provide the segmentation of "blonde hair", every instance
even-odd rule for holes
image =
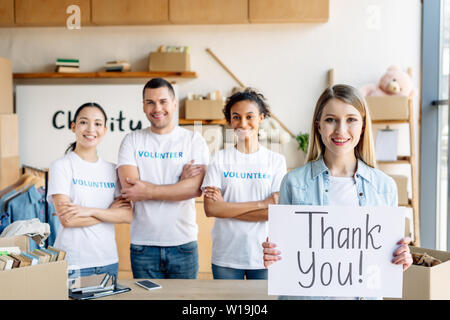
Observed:
[[[371,167],[375,168],[376,164],[372,130],[370,114],[365,99],[357,89],[351,86],[342,84],[337,84],[324,90],[317,102],[314,113],[309,141],[309,146],[307,156],[307,162],[319,160],[325,151],[325,147],[322,141],[317,124],[320,120],[324,107],[332,99],[337,99],[354,107],[359,111],[363,120],[363,129],[359,143],[355,148],[355,154],[356,158],[361,160]]]

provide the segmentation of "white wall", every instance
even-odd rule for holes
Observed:
[[[275,115],[295,133],[308,132],[315,102],[326,85],[327,70],[335,68],[335,82],[341,82],[357,86],[377,81],[384,71],[391,65],[397,65],[403,68],[412,67],[414,82],[419,87],[421,16],[421,0],[330,0],[330,21],[321,24],[212,25],[190,26],[83,27],[79,30],[70,30],[63,28],[0,28],[0,56],[12,59],[14,72],[31,72],[52,71],[56,57],[76,57],[80,59],[82,71],[100,70],[106,60],[125,59],[131,62],[134,70],[147,70],[148,53],[157,49],[158,45],[190,45],[192,69],[198,73],[198,79],[180,81],[179,89],[180,98],[191,92],[205,93],[217,89],[228,95],[237,84],[212,58],[204,49],[209,48],[246,84],[256,88],[266,95]],[[303,163],[303,153],[296,150],[297,144],[293,140],[285,152],[288,156],[288,167],[294,167]],[[400,149],[400,153],[404,154],[409,151]]]

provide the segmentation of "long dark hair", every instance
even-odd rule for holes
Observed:
[[[75,123],[81,111],[85,108],[89,107],[93,107],[99,109],[102,113],[104,117],[105,121],[105,127],[106,125],[107,117],[106,113],[102,107],[97,103],[93,102],[89,102],[82,105],[77,109],[75,113],[74,118],[71,122],[71,126],[73,122],[74,123]],[[66,148],[65,154],[75,150],[76,146],[76,141],[72,143],[71,143],[67,149]]]

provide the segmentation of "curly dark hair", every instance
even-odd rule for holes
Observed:
[[[229,124],[231,121],[231,109],[233,105],[241,101],[250,101],[255,103],[258,107],[260,114],[264,114],[264,119],[271,116],[269,107],[264,96],[262,94],[251,88],[245,88],[245,90],[237,92],[228,97],[223,112],[226,120]]]

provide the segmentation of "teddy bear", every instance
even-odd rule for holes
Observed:
[[[400,95],[410,97],[414,96],[415,90],[412,80],[408,73],[395,66],[391,66],[381,78],[378,85],[373,84],[369,84],[364,86],[360,88],[361,93],[365,96],[377,96],[396,95]]]

